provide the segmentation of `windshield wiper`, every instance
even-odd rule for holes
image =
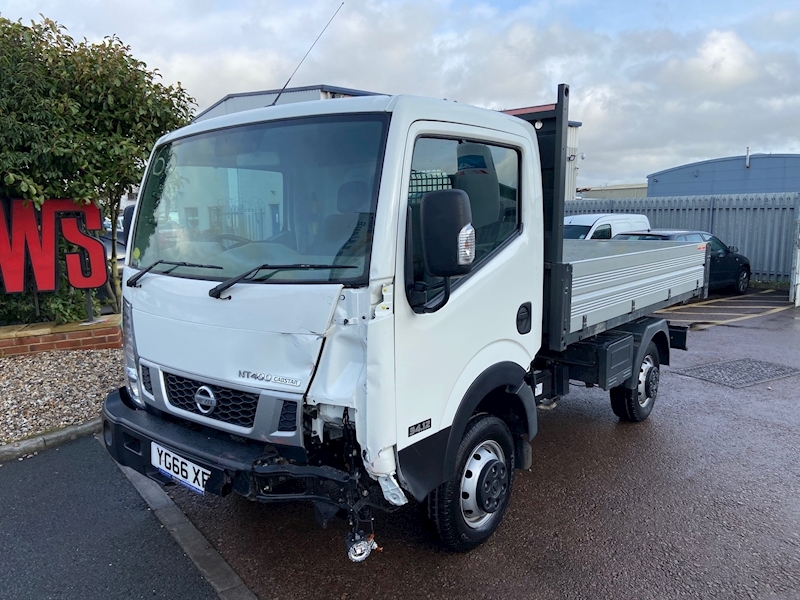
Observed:
[[[262,270],[273,269],[277,270],[296,269],[350,269],[359,267],[351,265],[310,264],[280,264],[276,265],[270,264],[262,264],[247,271],[224,281],[207,292],[211,297],[220,299],[221,293],[237,283],[250,277]],[[230,299],[230,295],[229,297],[221,299]]]
[[[146,267],[136,274],[132,276],[127,280],[126,285],[129,287],[141,287],[136,284],[141,278],[159,264],[171,265],[173,267],[161,273],[167,274],[179,267],[206,268],[217,269],[222,269],[223,267],[215,265],[198,264],[185,262],[179,262],[164,260],[157,260]]]

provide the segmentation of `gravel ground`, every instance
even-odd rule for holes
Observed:
[[[105,350],[66,350],[0,358],[0,446],[52,430],[83,423],[99,415],[102,403],[107,393],[124,385],[122,349],[109,349]]]

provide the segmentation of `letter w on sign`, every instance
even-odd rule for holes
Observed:
[[[71,286],[80,289],[98,287],[104,284],[107,278],[104,247],[100,241],[86,234],[84,229],[97,230],[101,229],[101,217],[99,208],[93,205],[76,205],[70,200],[45,200],[38,220],[33,204],[17,199],[9,201],[0,200],[0,278],[6,293],[20,293],[26,290],[26,265],[29,260],[34,277],[35,290],[43,292],[55,291],[57,284],[57,216],[60,222],[63,235],[68,242],[81,248],[80,252],[68,252],[66,256],[67,274]],[[69,213],[62,216],[57,213]]]

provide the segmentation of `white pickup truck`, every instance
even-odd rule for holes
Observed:
[[[483,542],[496,530],[508,505],[516,469],[530,467],[539,405],[569,392],[570,380],[609,389],[612,410],[622,421],[646,420],[657,398],[660,366],[670,363],[670,348],[686,346],[686,331],[646,315],[657,309],[707,293],[707,255],[705,244],[563,241],[568,87],[561,85],[555,110],[520,118],[450,102],[406,96],[382,96],[291,104],[238,113],[194,124],[161,138],[153,151],[140,192],[124,270],[124,345],[127,386],[108,396],[103,407],[104,443],[115,460],[162,482],[178,482],[199,493],[239,494],[261,502],[312,501],[322,525],[344,509],[351,524],[347,545],[351,560],[363,560],[374,547],[371,510],[393,510],[409,501],[424,503],[444,546],[464,552]]]

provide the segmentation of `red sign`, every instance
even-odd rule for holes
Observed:
[[[32,203],[25,204],[18,200],[0,201],[0,275],[6,293],[20,293],[26,290],[26,265],[29,260],[34,277],[34,288],[41,292],[55,291],[57,286],[57,238],[59,231],[66,241],[82,248],[80,252],[67,252],[66,257],[67,276],[71,286],[80,289],[95,288],[104,285],[107,279],[106,254],[102,242],[86,234],[85,230],[101,230],[101,210],[93,205],[77,205],[71,200],[62,199],[45,201],[40,212],[40,221]],[[10,206],[10,214],[6,216],[6,208]]]

